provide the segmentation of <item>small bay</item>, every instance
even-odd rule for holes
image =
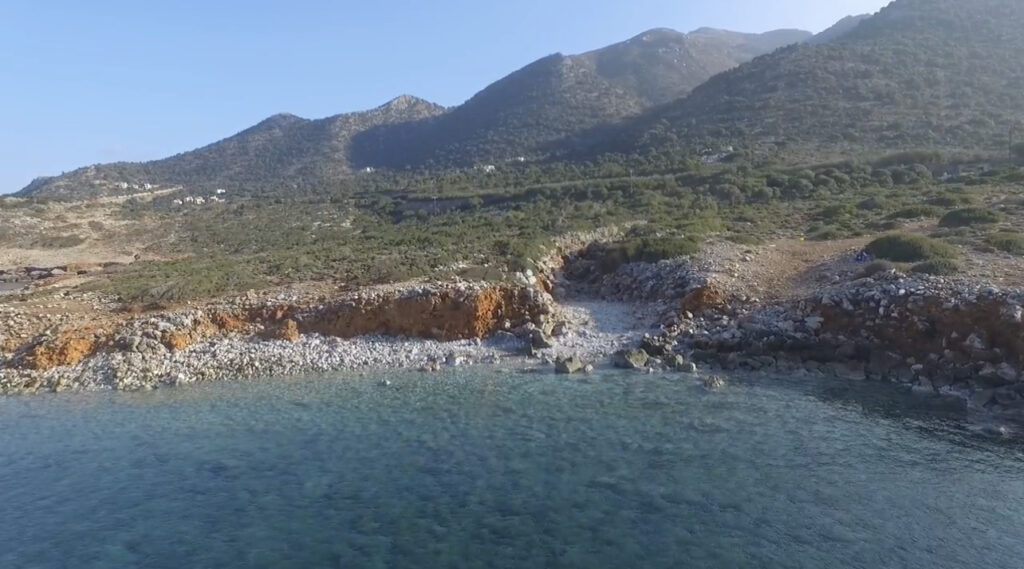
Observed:
[[[0,399],[0,567],[15,569],[86,568],[570,567],[945,568],[1017,568],[1024,557],[1024,450],[1013,440],[985,438],[968,429],[955,411],[921,406],[911,397],[882,385],[731,377],[725,390],[708,391],[681,375],[651,376],[605,371],[578,379],[473,367],[432,375],[403,372],[383,374],[352,374],[220,383],[138,393],[91,393]]]

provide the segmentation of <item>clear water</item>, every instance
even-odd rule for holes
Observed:
[[[0,400],[0,568],[102,568],[576,567],[587,568],[1014,568],[1024,564],[1024,452],[1012,443],[979,438],[962,429],[955,414],[916,411],[908,399],[875,386],[734,380],[726,391],[710,393],[685,380],[607,373],[582,380],[474,369],[438,377],[398,373],[389,388],[370,375],[229,383],[138,394],[98,394],[17,398]]]

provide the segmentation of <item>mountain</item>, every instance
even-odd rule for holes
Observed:
[[[536,61],[490,85],[463,104],[450,110],[414,97],[402,96],[377,109],[311,121],[282,113],[222,141],[166,159],[143,163],[119,163],[86,167],[58,177],[36,179],[18,195],[87,197],[124,193],[123,184],[187,185],[208,188],[265,187],[269,186],[312,187],[364,167],[398,168],[427,166],[444,167],[507,161],[544,154],[548,145],[596,127],[610,125],[685,95],[709,78],[757,56],[811,37],[809,31],[781,30],[760,34],[747,34],[704,28],[685,34],[667,29],[653,29],[626,41],[575,56],[555,54]]]
[[[784,148],[817,154],[914,148],[943,148],[963,150],[1005,150],[1008,126],[1024,114],[1024,39],[1017,26],[1024,21],[1024,3],[1017,0],[898,0],[827,43],[793,45],[759,58],[712,78],[686,97],[640,117],[604,137],[592,151],[644,152],[649,151],[696,150],[717,144]]]
[[[870,18],[872,14],[862,14],[864,15],[847,16],[829,28],[809,39],[806,43],[813,44],[822,44],[829,43],[836,40],[854,29],[863,21]]]
[[[626,41],[576,56],[555,54],[539,60],[494,83],[451,112],[417,124],[388,125],[359,134],[353,147],[353,162],[368,166],[399,168],[411,165],[468,165],[485,161],[499,162],[537,154],[542,147],[554,141],[599,125],[612,123],[682,96],[714,75],[785,45],[811,38],[810,32],[783,30],[761,34],[744,34],[706,28],[687,34],[667,29],[653,29]]]
[[[92,197],[124,192],[119,184],[187,185],[208,187],[234,187],[249,185],[314,183],[347,173],[352,169],[347,157],[352,139],[358,133],[380,125],[416,121],[444,113],[446,108],[415,97],[404,95],[370,111],[343,114],[312,121],[288,114],[275,115],[233,136],[210,145],[165,159],[143,163],[119,163],[86,167],[58,177],[39,178],[18,193],[23,196],[73,197]]]
[[[702,28],[688,34],[662,28],[648,31],[629,40],[571,58],[588,67],[601,78],[641,99],[645,105],[658,105],[683,96],[713,76],[775,49],[810,39],[811,33],[799,30],[778,30],[761,34],[747,34],[709,28]]]

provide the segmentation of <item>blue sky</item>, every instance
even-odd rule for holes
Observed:
[[[4,0],[0,5],[0,179],[0,193],[16,191],[38,175],[52,175],[94,163],[156,159],[222,139],[280,111],[312,118],[374,107],[404,92],[447,105],[457,105],[491,82],[537,58],[556,52],[577,53],[620,41],[656,26],[686,31],[705,26],[752,32],[792,26],[818,32],[845,15],[877,11],[885,0],[737,0],[718,2],[679,0],[522,0],[514,2],[456,0],[351,2],[347,0],[79,1]]]

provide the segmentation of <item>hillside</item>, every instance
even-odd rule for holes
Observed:
[[[482,162],[503,162],[522,157],[533,157],[553,141],[638,114],[644,110],[681,97],[712,76],[774,49],[810,38],[810,33],[797,30],[782,30],[760,34],[745,34],[705,28],[686,34],[666,29],[651,30],[626,41],[576,56],[557,54],[542,58],[491,85],[449,113],[417,124],[387,125],[359,134],[353,147],[353,161],[361,165],[396,168],[427,165],[469,165]]]
[[[1006,151],[1008,125],[1024,112],[1024,37],[1019,34],[1018,23],[1024,20],[1024,4],[1015,0],[899,0],[827,44],[791,46],[712,78],[686,98],[643,116],[606,138],[599,151],[694,150],[716,144],[798,149],[813,153],[915,148]]]
[[[835,41],[855,29],[863,21],[872,17],[871,13],[862,15],[848,16],[842,19],[837,23],[808,40],[807,43],[812,44],[823,44]]]
[[[288,114],[275,115],[233,136],[202,148],[165,159],[146,163],[120,163],[85,167],[59,177],[37,179],[18,194],[24,196],[69,197],[92,197],[126,192],[119,184],[129,184],[129,191],[144,188],[144,184],[164,186],[185,185],[204,188],[279,185],[299,185],[317,182],[349,172],[348,150],[352,139],[356,134],[379,125],[414,121],[444,113],[444,107],[410,96],[401,96],[376,109],[311,120]]]

